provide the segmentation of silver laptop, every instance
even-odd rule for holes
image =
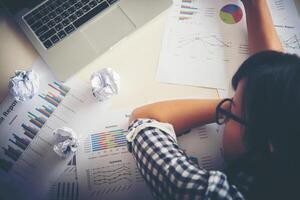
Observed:
[[[165,10],[172,4],[172,0],[0,0],[4,6],[8,9],[33,45],[42,57],[61,81],[65,80],[81,68],[85,66],[94,59],[114,45],[121,39],[146,23]]]

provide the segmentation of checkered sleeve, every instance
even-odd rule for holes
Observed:
[[[149,119],[139,119],[132,123],[128,132],[134,135],[131,143],[132,153],[136,161],[137,166],[148,185],[151,189],[153,194],[156,199],[223,199],[227,200],[234,199],[244,199],[242,195],[234,185],[230,185],[225,174],[218,171],[209,171],[199,168],[190,161],[188,156],[178,147],[175,132],[171,133],[170,129],[165,129],[164,126],[170,126],[170,124],[165,124]]]

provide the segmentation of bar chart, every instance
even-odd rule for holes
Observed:
[[[66,166],[64,171],[51,187],[49,189],[46,200],[78,200],[79,198],[79,187],[77,174],[76,161],[76,155],[74,155],[72,159],[70,161]]]
[[[42,128],[46,121],[47,120],[43,117],[39,117],[32,113],[33,112],[28,112],[28,116],[30,119],[29,121],[38,128]]]
[[[71,91],[71,88],[57,82],[51,82],[46,89],[41,92],[36,98],[35,104],[30,110],[25,112],[22,118],[18,121],[19,123],[14,124],[14,127],[10,133],[10,137],[5,145],[1,147],[2,152],[0,152],[0,170],[3,170],[9,173],[14,173],[23,178],[24,179],[28,179],[34,172],[51,147],[54,142],[53,131],[57,128],[67,126],[69,121],[76,115],[76,108],[80,106],[84,102],[83,97],[78,94]],[[76,162],[74,157],[71,162],[72,163]]]
[[[13,136],[15,140],[10,139],[11,142],[22,149],[25,150],[30,143],[30,140],[26,138],[22,138],[18,136],[15,134],[13,134]]]
[[[109,149],[114,148],[123,147],[121,146],[126,146],[126,137],[125,135],[127,131],[122,130],[124,129],[118,129],[120,130],[115,130],[107,132],[104,132],[93,134],[90,136],[91,147],[93,152]]]
[[[126,138],[127,130],[120,128],[116,128],[114,129],[105,129],[102,131],[94,133],[89,134],[83,141],[83,150],[85,154],[90,154],[92,158],[93,157],[104,157],[108,155],[114,155],[124,153],[128,153],[127,148],[127,142]]]
[[[24,135],[25,135],[31,139],[33,139],[36,135],[38,132],[39,131],[35,128],[31,126],[28,126],[24,124],[21,125],[24,130]]]
[[[58,200],[56,199],[63,200],[78,200],[79,198],[79,186],[77,182],[58,182],[58,183],[52,186],[48,199],[49,200]]]
[[[22,154],[22,150],[21,152],[20,150],[13,147],[9,145],[8,146],[7,148],[3,148],[2,146],[2,148],[5,154],[6,155],[14,161],[17,161],[21,155]]]
[[[41,114],[48,118],[50,117],[54,110],[54,109],[49,106],[45,106],[43,105],[42,107],[38,108],[35,109]]]
[[[53,82],[53,84],[48,84],[49,86],[59,93],[58,95],[53,93],[54,92],[49,92],[46,94],[40,94],[39,97],[43,99],[50,104],[56,107],[61,103],[63,97],[65,97],[70,90],[71,89],[56,82]]]
[[[185,21],[192,20],[199,12],[199,6],[195,3],[199,2],[196,0],[182,0],[179,11],[179,20],[181,21]]]
[[[12,168],[13,164],[12,162],[2,159],[0,159],[0,168],[1,168],[5,171],[7,172]]]

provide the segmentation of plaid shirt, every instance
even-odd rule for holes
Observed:
[[[243,195],[240,193],[234,185],[230,185],[225,174],[218,171],[208,171],[199,167],[193,163],[183,151],[178,147],[175,133],[172,126],[169,124],[157,122],[158,121],[147,119],[139,119],[132,123],[129,128],[127,137],[129,146],[129,151],[132,152],[138,167],[142,175],[151,189],[153,194],[156,199],[227,199],[244,199]]]

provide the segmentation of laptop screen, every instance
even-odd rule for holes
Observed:
[[[42,2],[47,1],[45,0],[0,0],[1,2],[4,6],[6,8],[13,14],[16,14],[22,10],[26,8],[30,9],[36,6]]]

